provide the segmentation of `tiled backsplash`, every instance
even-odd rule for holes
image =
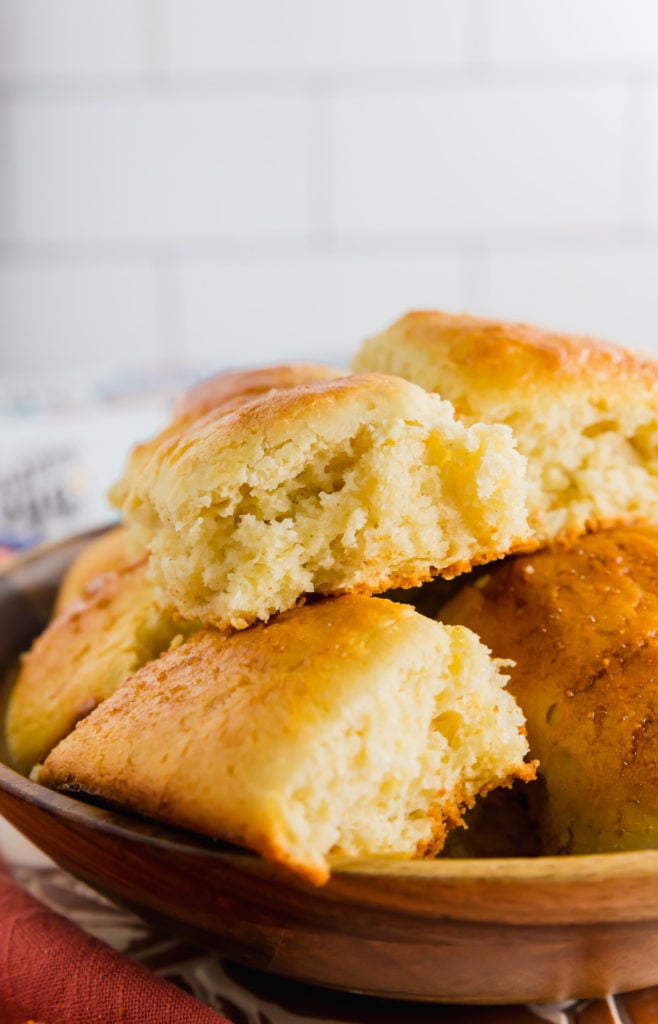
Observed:
[[[411,307],[430,306],[532,320],[560,328],[592,332],[658,353],[658,4],[651,0],[277,0],[2,0],[0,7],[0,371],[148,363],[161,356],[226,366],[295,357],[346,360],[361,339]]]

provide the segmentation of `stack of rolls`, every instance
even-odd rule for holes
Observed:
[[[515,326],[430,313],[410,315],[360,348],[351,373],[308,363],[218,375],[182,398],[162,434],[134,449],[112,494],[123,523],[88,550],[65,578],[54,619],[23,661],[8,713],[8,742],[15,764],[43,784],[245,846],[314,884],[326,883],[338,858],[435,856],[448,847],[466,816],[507,790],[532,789],[539,764],[546,811],[535,808],[543,851],[605,849],[611,819],[583,825],[577,843],[574,805],[591,800],[603,770],[560,809],[554,796],[579,769],[562,740],[578,719],[562,708],[567,681],[549,661],[551,645],[568,647],[568,626],[589,604],[574,600],[560,634],[539,585],[517,601],[514,579],[558,580],[573,570],[558,561],[575,545],[606,537],[606,573],[634,573],[634,556],[614,561],[615,526],[632,537],[645,529],[642,559],[651,559],[650,523],[658,525],[658,366],[617,347]],[[649,763],[651,701],[645,693],[634,729],[609,734],[638,748]],[[615,826],[650,846],[649,801],[636,816],[628,815]],[[592,643],[581,667],[594,676],[605,647]],[[588,578],[593,556],[583,555],[578,571]],[[546,739],[548,719],[564,726]],[[537,643],[534,629],[548,630],[546,645]],[[629,630],[648,629],[645,614]]]
[[[502,838],[512,836],[504,852],[517,854],[526,840],[543,854],[574,854],[658,847],[658,791],[654,771],[658,758],[658,606],[658,365],[653,360],[592,339],[551,333],[523,325],[429,312],[409,314],[386,331],[365,341],[354,361],[355,370],[395,372],[452,401],[464,423],[479,421],[509,424],[528,463],[530,537],[523,550],[473,578],[438,611],[442,621],[471,627],[499,658],[512,659],[509,687],[525,713],[532,756],[539,760],[539,781],[528,788],[526,830],[536,829],[536,836],[519,838],[519,792],[497,794],[491,810],[478,806],[471,815],[471,835],[457,840],[466,853],[500,848]]]

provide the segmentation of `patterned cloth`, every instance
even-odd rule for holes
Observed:
[[[226,1020],[170,983],[158,977],[145,966],[122,955],[98,939],[80,930],[71,920],[54,912],[17,885],[5,869],[0,870],[0,1019],[7,1024],[25,1024],[30,1021],[52,1024],[89,1024],[93,1021],[123,1024],[227,1024]]]

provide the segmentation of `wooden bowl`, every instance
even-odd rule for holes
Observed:
[[[0,763],[0,812],[54,861],[114,901],[246,964],[304,981],[373,995],[458,1003],[532,1002],[591,997],[648,986],[658,982],[658,851],[565,857],[403,862],[387,859],[338,862],[327,885],[317,889],[248,853],[202,837],[110,811],[47,790]],[[10,563],[0,574],[0,666],[6,679],[12,662],[46,623],[61,573],[94,534],[87,534],[34,552]],[[11,683],[4,683],[4,700]]]

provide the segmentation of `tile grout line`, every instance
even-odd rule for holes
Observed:
[[[415,231],[361,232],[332,232],[330,206],[323,199],[324,185],[309,202],[312,231],[285,235],[213,236],[191,236],[156,239],[135,237],[118,240],[105,238],[36,240],[24,241],[17,239],[0,241],[0,264],[48,265],[52,262],[96,262],[103,264],[133,260],[150,264],[154,254],[166,252],[180,260],[203,260],[298,259],[310,254],[329,257],[358,256],[387,258],[393,255],[420,257],[436,253],[453,254],[481,247],[513,252],[558,252],[566,247],[570,250],[622,252],[626,249],[653,251],[658,245],[658,223],[633,223],[597,227],[464,229]]]
[[[161,29],[150,29],[149,20],[158,21],[152,0],[140,0],[142,15],[142,74],[108,75],[35,75],[28,78],[0,75],[0,100],[65,102],[111,98],[132,98],[136,95],[223,96],[227,98],[258,97],[281,97],[322,90],[335,94],[433,93],[482,89],[551,89],[557,93],[572,89],[601,89],[658,82],[658,68],[652,63],[595,64],[585,69],[575,62],[536,64],[493,64],[488,55],[487,35],[480,28],[468,44],[472,56],[453,66],[411,68],[329,69],[313,71],[295,68],[282,70],[254,69],[207,72],[176,72],[168,70],[164,34]]]

